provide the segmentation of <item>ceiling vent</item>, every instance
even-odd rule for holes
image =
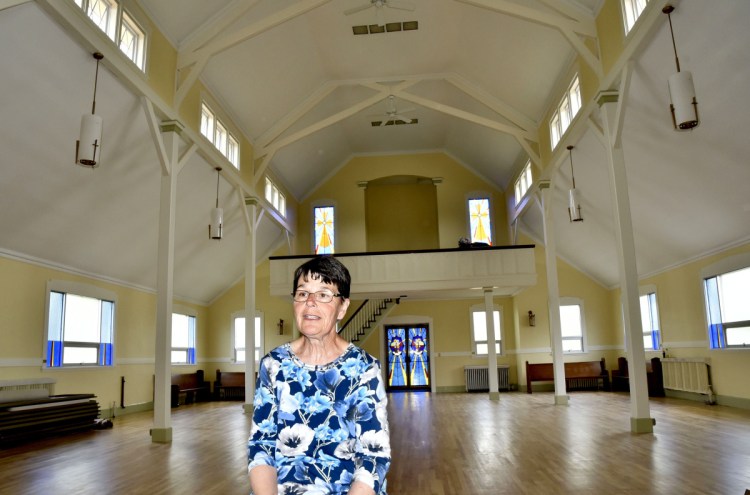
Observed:
[[[396,32],[403,31],[411,31],[418,30],[418,21],[407,21],[403,22],[393,22],[382,25],[374,24],[353,26],[352,29],[354,35],[360,35],[375,34]]]

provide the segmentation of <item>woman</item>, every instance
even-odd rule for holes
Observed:
[[[255,397],[252,431],[248,444],[249,475],[254,495],[386,494],[386,472],[391,461],[386,408],[387,401],[378,360],[338,336],[336,325],[344,316],[349,305],[350,275],[346,267],[333,257],[316,257],[300,266],[294,274],[292,294],[295,320],[302,337],[273,350],[261,360]]]

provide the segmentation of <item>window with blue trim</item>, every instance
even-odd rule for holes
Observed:
[[[712,349],[737,348],[750,348],[750,266],[742,269],[727,272],[709,277],[704,279],[705,302],[708,327],[709,344]]]
[[[172,329],[171,360],[172,364],[196,364],[196,359],[195,338],[196,316],[174,313],[172,315]]]
[[[644,350],[658,350],[661,346],[661,338],[658,314],[658,309],[655,292],[650,291],[641,295],[639,299],[640,303],[642,329],[643,333],[643,340]]]
[[[113,295],[92,287],[76,284],[50,282],[48,286],[47,336],[45,354],[45,363],[47,368],[57,368],[67,366],[112,366],[114,350],[114,325],[115,299]]]

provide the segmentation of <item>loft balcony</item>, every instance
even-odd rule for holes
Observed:
[[[364,253],[339,253],[335,255],[349,270],[352,278],[351,299],[398,297],[413,299],[483,298],[483,288],[492,288],[494,296],[512,296],[537,283],[535,267],[534,245],[514,246],[493,246],[466,249],[458,248],[434,250],[400,251]],[[284,296],[291,293],[293,275],[296,268],[312,257],[311,255],[270,257],[271,295]]]

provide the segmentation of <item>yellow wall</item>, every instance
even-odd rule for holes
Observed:
[[[155,294],[121,286],[28,263],[0,257],[0,343],[0,360],[11,365],[0,367],[2,379],[51,378],[56,380],[55,393],[94,393],[102,408],[108,408],[115,401],[119,408],[121,376],[126,379],[125,398],[126,405],[146,403],[152,401],[156,324],[156,298]],[[115,293],[117,297],[115,328],[115,366],[108,368],[72,368],[49,370],[42,367],[46,337],[45,320],[45,299],[48,280],[71,281],[95,286]],[[205,360],[209,337],[206,330],[207,308],[176,300],[174,306],[187,309],[197,317],[196,338],[198,363]],[[192,372],[201,366],[173,366],[173,372]]]
[[[604,0],[596,21],[600,53],[600,57],[605,75],[610,71],[622,52],[623,46],[625,40],[622,13],[620,4],[620,0]]]
[[[364,189],[357,183],[391,176],[410,175],[435,178],[443,176],[444,181],[436,186],[439,224],[439,240],[441,249],[457,247],[459,238],[468,236],[468,219],[466,211],[467,193],[482,191],[490,194],[493,207],[493,219],[495,223],[495,243],[499,245],[509,244],[508,233],[504,223],[507,216],[503,193],[491,186],[443,153],[426,153],[414,155],[373,156],[355,157],[342,167],[333,177],[310,194],[300,205],[298,227],[297,254],[312,253],[312,208],[317,201],[334,200],[336,205],[336,252],[366,252],[366,238]]]

